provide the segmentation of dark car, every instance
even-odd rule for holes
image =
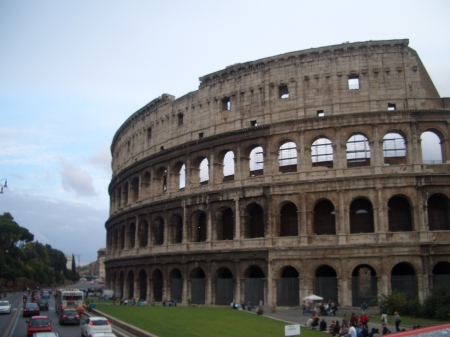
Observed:
[[[43,311],[48,311],[49,309],[49,304],[48,299],[42,298],[40,298],[37,302],[38,305],[40,310]]]
[[[75,324],[79,325],[80,323],[80,315],[76,309],[65,309],[60,313],[59,318],[59,323],[60,325],[67,324]]]
[[[23,317],[28,317],[38,315],[40,314],[40,310],[38,304],[36,303],[32,303],[28,302],[24,304],[23,311]]]

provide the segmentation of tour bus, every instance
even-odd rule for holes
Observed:
[[[58,314],[66,307],[72,307],[76,309],[80,314],[84,313],[83,305],[84,297],[84,291],[77,289],[57,289],[55,296],[55,309]]]

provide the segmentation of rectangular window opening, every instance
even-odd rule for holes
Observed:
[[[152,132],[152,128],[150,126],[147,130],[147,138],[150,139],[151,139]]]
[[[230,111],[231,109],[231,101],[229,97],[226,97],[222,99],[222,110],[225,111]]]
[[[256,127],[257,125],[257,121],[255,120],[251,121],[250,123],[252,127]]]
[[[161,146],[160,149],[162,152],[164,150],[164,146]]]
[[[183,125],[183,121],[184,115],[181,113],[179,113],[178,116],[178,123],[179,127],[181,125]]]
[[[348,89],[351,90],[359,90],[360,88],[360,84],[359,77],[357,76],[349,76],[348,81]]]
[[[202,139],[204,135],[204,133],[199,133],[198,136],[199,134],[199,139]]]
[[[321,117],[325,116],[324,110],[317,110],[317,117]]]
[[[392,103],[388,103],[388,110],[392,110],[390,111],[395,110],[396,110],[396,104]]]
[[[279,88],[279,98],[281,99],[285,99],[289,98],[289,93],[288,86],[286,85],[280,85]]]

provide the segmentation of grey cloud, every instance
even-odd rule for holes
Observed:
[[[94,189],[92,176],[84,170],[71,164],[64,159],[61,159],[60,166],[61,166],[60,171],[62,185],[64,189],[68,192],[73,191],[79,196],[94,196],[99,194]]]

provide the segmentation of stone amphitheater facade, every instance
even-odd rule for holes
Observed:
[[[113,176],[109,186],[110,214],[107,223],[106,286],[114,290],[119,298],[138,298],[149,301],[175,300],[184,304],[228,305],[233,301],[284,307],[301,305],[305,296],[315,293],[344,307],[357,306],[398,289],[423,302],[435,285],[450,285],[450,227],[449,218],[450,176],[450,99],[440,97],[416,51],[410,48],[408,39],[349,43],[294,52],[230,66],[200,78],[199,88],[177,99],[165,93],[130,116],[116,132],[111,146]],[[441,156],[436,162],[424,162],[421,141],[425,132],[431,132],[440,140],[435,145]]]

